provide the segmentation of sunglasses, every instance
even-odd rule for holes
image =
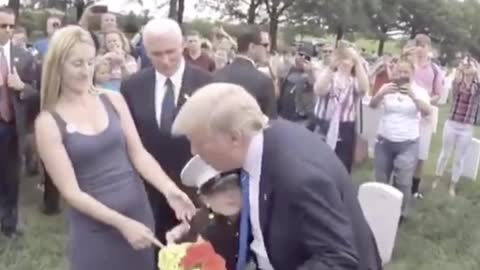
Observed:
[[[266,48],[267,48],[271,45],[268,43],[264,43],[260,44],[260,45]]]
[[[0,28],[2,29],[6,29],[8,28],[13,29],[15,28],[15,24],[0,24]]]
[[[332,50],[324,50],[321,52],[326,53],[331,53],[334,51]]]
[[[60,23],[56,22],[55,21],[52,25],[53,28],[59,28],[60,27]]]
[[[311,57],[307,55],[306,55],[303,53],[299,53],[299,56],[303,58],[308,61],[311,61]]]

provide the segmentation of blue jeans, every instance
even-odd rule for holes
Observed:
[[[395,172],[395,177],[393,186],[403,193],[402,216],[407,216],[410,204],[412,180],[415,170],[417,162],[419,147],[418,139],[416,140],[408,140],[400,142],[393,142],[380,136],[378,136],[374,151],[374,165],[376,181],[382,183],[389,184],[393,172]]]

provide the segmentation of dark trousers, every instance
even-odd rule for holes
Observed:
[[[3,232],[14,232],[16,229],[18,221],[18,214],[19,180],[20,160],[18,138],[15,126],[4,122],[0,120],[0,224]]]
[[[350,174],[352,169],[354,158],[354,152],[356,144],[356,139],[355,122],[341,122],[339,128],[339,136],[340,141],[338,141],[335,150],[336,154],[345,166]]]

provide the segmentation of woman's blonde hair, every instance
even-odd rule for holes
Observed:
[[[123,51],[127,54],[131,54],[131,50],[129,42],[127,38],[124,33],[119,30],[109,30],[111,31],[104,32],[102,33],[103,37],[103,42],[102,46],[100,50],[100,54],[104,54],[108,52],[107,47],[106,37],[111,34],[115,34],[119,36],[122,43],[122,47]]]
[[[44,60],[41,80],[42,84],[41,89],[41,110],[52,110],[59,98],[61,92],[62,72],[66,58],[73,47],[80,43],[86,43],[94,47],[94,43],[90,33],[79,26],[72,26],[74,25],[62,28],[55,32],[49,44],[49,49]]]

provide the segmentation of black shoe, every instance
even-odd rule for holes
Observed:
[[[17,239],[23,236],[23,231],[17,228],[6,228],[2,227],[1,230],[1,232],[6,238],[14,240],[15,239]]]
[[[60,214],[61,212],[61,210],[59,206],[43,206],[42,210],[41,211],[44,215],[49,216],[55,216]]]

